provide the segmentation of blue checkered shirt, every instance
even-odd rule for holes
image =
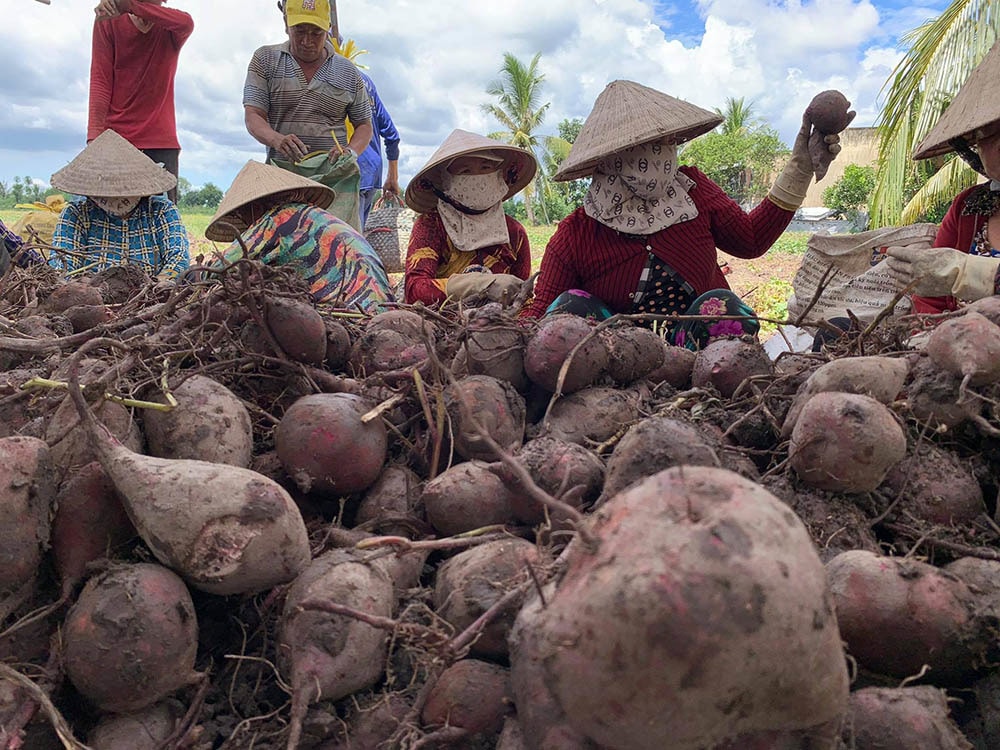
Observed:
[[[189,241],[187,231],[173,202],[163,196],[152,196],[143,199],[129,217],[121,218],[107,213],[90,200],[79,198],[72,200],[64,209],[56,226],[52,243],[55,248],[75,252],[75,256],[50,253],[49,264],[69,275],[82,272],[96,272],[112,266],[127,264],[144,265],[149,275],[174,278],[189,267]]]

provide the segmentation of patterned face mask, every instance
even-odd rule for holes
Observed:
[[[143,196],[137,196],[133,197],[89,197],[95,204],[107,213],[121,218],[125,218],[137,207]]]
[[[452,175],[446,172],[442,175],[441,189],[448,199],[480,213],[469,215],[444,200],[438,200],[438,211],[447,234],[458,250],[469,251],[509,242],[509,233],[502,207],[502,201],[509,187],[501,174],[495,171],[481,175]]]

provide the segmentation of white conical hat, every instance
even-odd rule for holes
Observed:
[[[173,188],[177,183],[176,177],[151,159],[114,131],[109,129],[105,131],[87,145],[82,152],[64,167],[51,176],[51,186],[69,193],[91,197],[131,197],[157,195]]]
[[[244,220],[234,213],[240,208],[258,199],[280,193],[303,189],[307,191],[305,201],[323,209],[331,204],[337,194],[332,188],[279,167],[250,160],[244,165],[223,197],[215,214],[205,230],[206,238],[213,241],[230,242],[248,228]]]
[[[405,194],[405,199],[410,208],[419,213],[428,213],[436,208],[438,199],[432,189],[436,169],[459,157],[477,154],[501,158],[505,163],[499,168],[509,186],[505,200],[517,194],[530,182],[537,170],[537,160],[529,151],[460,129],[455,129],[408,184]]]
[[[975,142],[972,132],[1000,120],[1000,100],[996,95],[998,78],[1000,74],[1000,42],[997,42],[969,76],[936,124],[916,148],[913,155],[913,159],[924,159],[945,154],[955,149],[949,142],[956,138],[964,137],[971,143]]]
[[[678,144],[710,131],[723,122],[724,118],[718,114],[634,82],[625,80],[617,80],[609,83],[597,99],[570,151],[553,178],[557,181],[567,181],[591,175],[599,162],[606,157],[630,147],[669,136]]]

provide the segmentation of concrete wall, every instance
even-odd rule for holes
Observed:
[[[842,150],[831,164],[827,174],[820,183],[813,182],[808,189],[803,206],[808,207],[816,207],[823,206],[822,195],[824,190],[831,186],[842,177],[846,166],[852,164],[860,166],[875,166],[878,154],[878,141],[876,129],[871,127],[849,128],[841,133],[841,142]]]

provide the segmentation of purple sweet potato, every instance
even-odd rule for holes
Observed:
[[[60,489],[56,499],[56,509],[52,524],[51,545],[55,566],[63,585],[63,591],[67,592],[84,577],[88,564],[106,556],[136,536],[136,531],[115,491],[114,486],[99,462],[95,461],[75,471]]]
[[[451,433],[455,452],[465,459],[495,460],[495,452],[482,437],[475,427],[477,422],[501,449],[512,450],[520,446],[524,439],[526,410],[524,398],[511,383],[486,375],[471,375],[446,386],[444,393],[445,402],[452,427]]]
[[[539,425],[539,435],[588,446],[592,443],[601,443],[610,439],[620,431],[639,418],[641,398],[635,389],[620,389],[595,386],[583,389],[559,399],[552,407],[547,419]]]
[[[171,737],[184,714],[184,706],[173,700],[167,700],[148,707],[141,711],[119,715],[105,715],[88,735],[88,745],[94,750],[159,750],[165,740]]]
[[[387,535],[416,536],[415,529],[423,524],[424,513],[419,507],[423,486],[423,482],[413,470],[401,465],[389,465],[382,472],[373,485],[366,490],[356,512],[354,521],[356,527]]]
[[[61,313],[72,307],[82,305],[104,305],[104,300],[100,289],[84,281],[72,280],[57,285],[42,301],[39,309],[49,313]]]
[[[291,730],[288,742],[288,750],[296,750],[301,733],[301,725],[310,704],[320,700],[334,701],[371,686],[380,678],[385,668],[389,633],[352,617],[301,607],[310,601],[330,602],[377,616],[391,617],[395,604],[394,581],[380,562],[365,563],[358,552],[336,549],[319,556],[302,572],[289,589],[279,628],[279,668],[292,688]]]
[[[963,734],[950,714],[949,699],[944,691],[932,686],[915,686],[911,687],[867,687],[851,692],[849,709],[843,732],[844,746],[861,750],[973,750],[973,746]]]
[[[325,319],[327,339],[325,362],[325,367],[332,372],[341,372],[349,360],[352,344],[350,335],[346,327],[337,321]]]
[[[663,339],[649,328],[631,325],[624,325],[607,329],[601,333],[608,351],[608,360],[607,373],[617,384],[627,384],[645,377],[663,366],[666,356]]]
[[[495,664],[473,659],[463,659],[450,666],[442,673],[429,693],[421,715],[424,725],[431,728],[454,727],[464,730],[467,738],[496,736],[500,733],[508,708],[505,702],[510,694],[508,670]]]
[[[472,311],[468,321],[464,343],[459,352],[463,353],[467,372],[472,375],[488,375],[509,382],[521,392],[529,385],[524,363],[526,336],[524,329],[514,322],[497,307],[485,306]]]
[[[485,543],[468,549],[450,558],[438,568],[434,592],[434,606],[437,614],[453,626],[457,632],[463,631],[510,590],[528,579],[530,566],[537,566],[540,559],[536,545],[519,538],[511,538]],[[488,658],[506,658],[508,652],[507,637],[520,605],[520,600],[512,603],[486,626],[471,646],[471,654]]]
[[[693,424],[671,417],[649,417],[632,426],[616,445],[607,462],[607,470],[602,497],[610,498],[633,483],[671,467],[681,465],[720,466],[719,456],[705,436]]]
[[[761,736],[774,741],[837,724],[847,707],[848,674],[825,571],[805,528],[789,509],[760,486],[727,470],[683,465],[659,473],[617,495],[595,513],[590,530],[597,549],[575,539],[568,549],[565,574],[541,607],[520,614],[511,641],[511,666],[516,674],[521,657],[519,635],[530,633],[533,655],[556,702],[573,729],[596,742],[616,750],[700,750],[722,746],[752,748]],[[520,711],[531,697],[522,694],[515,679],[515,701]]]
[[[937,525],[957,525],[971,522],[986,511],[982,488],[967,464],[962,463],[954,451],[946,450],[930,442],[923,442],[918,444],[898,463],[889,470],[882,486],[895,502],[895,512]]]
[[[874,490],[883,480],[890,469],[904,457],[907,445],[905,433],[888,407],[868,396],[835,392],[815,394],[805,403],[792,430],[788,461],[800,480],[812,487],[839,492],[866,492]]]
[[[143,412],[143,421],[149,454],[157,457],[177,459],[195,459],[244,467],[249,467],[253,453],[253,433],[249,412],[240,399],[230,390],[214,379],[196,374],[186,379],[171,392],[178,404],[168,411],[148,409]],[[158,403],[168,403],[166,398],[158,389],[146,394],[147,400]]]
[[[507,524],[513,522],[512,493],[486,463],[477,461],[467,461],[452,466],[424,485],[420,501],[424,507],[428,521],[440,535],[448,536],[495,524]]]
[[[380,474],[386,458],[388,441],[386,429],[380,418],[362,422],[362,418],[373,406],[362,397],[344,393],[318,393],[299,398],[283,415],[275,434],[276,449],[282,465],[301,491],[331,494],[348,494],[361,491],[372,485]]]
[[[687,388],[690,384],[695,360],[697,356],[695,352],[684,347],[671,345],[663,341],[664,351],[664,358],[661,365],[646,376],[650,382],[656,384],[665,383],[677,389]]]
[[[311,304],[294,299],[270,297],[266,300],[264,319],[275,340],[285,354],[297,361],[313,365],[322,365],[326,355],[327,335],[325,321]]]
[[[828,562],[827,568],[841,634],[849,653],[865,670],[902,679],[916,675],[927,665],[927,679],[938,685],[958,684],[976,672],[989,645],[979,632],[974,615],[974,597],[967,585],[956,576],[932,565],[917,560],[892,558],[861,550],[843,552]]]
[[[906,405],[913,417],[919,421],[926,423],[933,429],[949,429],[978,416],[982,409],[982,403],[976,398],[963,398],[962,387],[962,376],[942,369],[935,364],[928,356],[919,356],[912,365],[910,381],[906,387]]]
[[[603,462],[592,452],[580,445],[549,437],[541,437],[528,441],[517,453],[515,458],[525,469],[538,487],[553,497],[566,501],[578,508],[584,508],[592,504],[599,496],[604,483],[605,470]],[[534,525],[544,522],[546,515],[546,508],[522,488],[515,475],[505,465],[498,465],[495,470],[512,492],[512,509],[516,518],[525,524]]]
[[[1000,328],[983,315],[975,312],[968,312],[964,315],[943,321],[933,330],[927,340],[925,350],[932,361],[939,367],[947,371],[961,376],[970,386],[978,386],[996,382],[1000,377]]]
[[[725,398],[731,398],[743,382],[752,377],[772,374],[773,366],[769,357],[759,342],[732,338],[723,338],[710,342],[707,346],[696,353],[692,371],[691,381],[693,386],[703,388],[711,385]]]
[[[51,448],[53,465],[59,467],[60,482],[75,469],[98,459],[93,442],[86,429],[81,426],[77,409],[70,398],[66,398],[53,413],[46,426],[45,440]],[[143,451],[143,438],[138,424],[129,409],[115,402],[105,401],[93,408],[95,416],[123,446],[137,453]]]
[[[410,367],[418,364],[428,357],[426,347],[419,339],[415,339],[400,331],[390,328],[376,328],[368,327],[353,343],[348,360],[351,372],[358,377]]]
[[[583,318],[575,315],[561,314],[544,318],[527,342],[524,361],[526,374],[530,380],[550,392],[572,393],[595,383],[606,371],[608,364],[608,351],[601,337],[596,334],[593,326]],[[577,346],[579,346],[569,363],[564,365]],[[565,365],[565,375],[561,374]]]
[[[843,131],[852,119],[849,111],[850,103],[840,91],[834,90],[825,90],[814,96],[806,110],[806,114],[819,132],[825,135],[837,134]]]
[[[35,577],[50,537],[50,518],[54,508],[56,489],[51,453],[43,440],[27,437],[9,437],[0,439],[0,601],[30,583]]]
[[[158,565],[142,563],[114,568],[89,580],[66,618],[63,629],[66,672],[74,687],[99,709],[116,713],[138,711],[159,701],[198,678],[194,668],[198,639],[198,628],[193,602],[182,580],[170,570]]]

